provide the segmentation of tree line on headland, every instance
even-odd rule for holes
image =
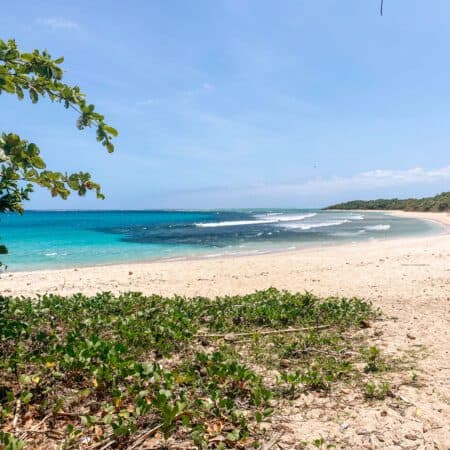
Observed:
[[[444,192],[432,197],[400,199],[395,198],[391,199],[379,199],[366,201],[360,200],[355,200],[341,203],[329,206],[323,209],[355,210],[359,210],[363,209],[368,210],[394,210],[438,212],[449,211],[450,207],[450,192]]]

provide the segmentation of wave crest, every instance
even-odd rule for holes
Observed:
[[[286,224],[280,225],[284,228],[291,229],[310,230],[309,229],[325,227],[336,226],[342,225],[342,224],[351,222],[350,221],[346,219],[344,220],[339,220],[326,222],[322,222],[311,224]]]
[[[261,215],[255,216],[257,220],[243,220],[231,221],[211,222],[197,223],[193,224],[197,227],[210,228],[218,227],[237,226],[267,224],[279,223],[280,222],[299,221],[317,215],[317,213],[310,213],[298,215],[287,215],[280,217],[278,215],[274,215],[274,213],[270,213],[266,215]]]
[[[379,224],[377,225],[363,227],[367,230],[372,231],[385,231],[390,229],[392,227],[388,224]]]

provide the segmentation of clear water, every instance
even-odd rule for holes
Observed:
[[[380,213],[366,213],[308,210],[218,210],[214,211],[28,211],[23,216],[10,214],[3,215],[0,222],[1,242],[7,244],[10,254],[1,256],[2,262],[8,265],[8,271],[14,271],[82,266],[146,260],[212,256],[256,253],[371,239],[383,239],[401,236],[429,234],[441,231],[440,226],[427,221],[394,217]]]

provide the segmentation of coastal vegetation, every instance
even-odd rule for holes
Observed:
[[[64,60],[63,56],[55,59],[46,51],[35,50],[29,53],[24,53],[19,50],[14,40],[5,41],[0,39],[0,94],[13,94],[20,100],[28,96],[32,103],[37,103],[39,99],[46,98],[53,102],[61,103],[65,108],[75,110],[78,115],[76,126],[81,130],[87,127],[95,127],[97,140],[110,152],[114,151],[113,138],[117,136],[117,131],[105,122],[104,116],[96,111],[93,104],[88,103],[85,95],[78,86],[73,86],[62,82],[63,72],[61,65]],[[98,198],[104,198],[99,184],[93,181],[90,174],[86,172],[78,172],[70,174],[46,169],[46,164],[37,145],[22,138],[15,133],[3,131],[0,135],[0,213],[11,212],[22,213],[24,209],[23,202],[29,199],[36,186],[49,190],[52,196],[66,199],[72,191],[82,195],[91,190],[95,192]],[[3,244],[0,248],[0,254],[8,252]]]
[[[396,210],[413,211],[438,212],[449,211],[450,207],[450,192],[444,192],[432,197],[401,199],[394,198],[392,199],[381,199],[365,201],[361,200],[356,200],[337,204],[326,207],[325,209],[354,210],[362,209],[367,210]]]
[[[286,404],[305,392],[318,391],[327,396],[338,385],[347,384],[371,401],[389,395],[389,387],[381,375],[392,368],[378,348],[369,344],[366,331],[381,314],[368,303],[356,298],[319,298],[309,293],[293,294],[272,288],[249,295],[206,298],[145,296],[139,293],[125,293],[118,296],[103,292],[91,298],[80,294],[67,297],[48,295],[37,298],[0,298],[0,447],[9,450],[25,448],[59,448],[72,449],[140,448],[145,441],[146,448],[260,448],[273,437],[278,413]]]

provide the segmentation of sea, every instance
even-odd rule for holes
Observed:
[[[398,237],[424,235],[442,232],[441,226],[430,221],[392,216],[377,212],[328,211],[309,209],[242,209],[238,210],[188,210],[108,211],[28,211],[21,215],[4,213],[0,219],[0,243],[8,245],[9,255],[0,255],[0,261],[7,266],[7,271],[24,271],[158,260],[175,260],[195,258],[209,258],[294,250],[314,246],[326,246],[344,243],[354,243],[365,240],[380,240]]]

